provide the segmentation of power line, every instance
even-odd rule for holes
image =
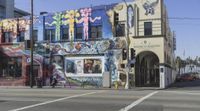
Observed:
[[[187,17],[170,17],[167,19],[176,20],[200,20],[200,18]]]

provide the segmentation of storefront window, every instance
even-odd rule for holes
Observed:
[[[22,58],[20,57],[1,57],[0,62],[0,77],[5,77],[5,78],[9,77],[13,78],[17,78],[22,76]]]

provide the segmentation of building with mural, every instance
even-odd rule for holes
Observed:
[[[53,75],[60,81],[65,81],[65,85],[82,85],[82,83],[86,83],[89,85],[93,85],[102,86],[104,75],[109,73],[112,85],[116,80],[123,85],[126,83],[127,72],[128,70],[130,85],[136,87],[157,87],[164,88],[173,82],[173,71],[175,40],[168,24],[166,7],[164,5],[163,0],[135,0],[134,2],[120,3],[83,8],[55,13],[50,13],[34,17],[34,30],[32,35],[35,41],[33,68],[34,76],[34,81],[38,78],[42,78],[43,82],[43,85],[49,85]],[[29,85],[30,59],[30,18],[26,16],[19,18],[1,20],[0,25],[0,85]]]

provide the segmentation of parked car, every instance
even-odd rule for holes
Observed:
[[[183,81],[192,81],[196,79],[192,74],[184,74],[182,75],[178,75],[176,78],[177,83],[178,82]]]

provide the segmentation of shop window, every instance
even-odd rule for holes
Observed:
[[[55,41],[55,29],[46,29],[45,31],[45,35],[44,40],[48,40]]]
[[[116,37],[120,37],[125,36],[125,24],[123,24],[119,23],[119,24],[115,26],[116,30]]]
[[[24,42],[25,33],[26,32],[23,31],[19,32],[18,42]]]
[[[10,32],[4,32],[3,35],[2,39],[2,43],[8,43],[12,42],[12,37]]]
[[[62,31],[62,38],[60,39],[64,40],[68,40],[69,38],[69,29],[67,28],[63,28]]]
[[[83,27],[77,27],[76,30],[76,39],[78,40],[82,40],[83,31]]]
[[[150,35],[152,35],[152,22],[144,22],[144,34],[145,36]]]
[[[22,58],[20,57],[9,57],[1,56],[0,61],[0,77],[9,78],[7,77],[12,78],[17,78],[22,76]]]
[[[89,38],[91,39],[95,39],[103,37],[102,36],[102,26],[92,26],[91,29],[91,34]]]
[[[33,33],[34,41],[38,41],[38,30],[33,30]]]

